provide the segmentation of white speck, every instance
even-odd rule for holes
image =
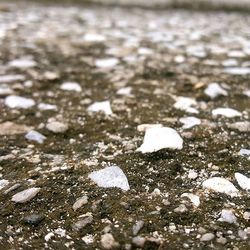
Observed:
[[[12,61],[11,61],[7,64],[11,67],[19,68],[22,69],[31,68],[36,66],[36,62],[32,60],[26,59],[17,59]]]
[[[32,99],[19,96],[16,96],[12,95],[5,98],[5,105],[11,108],[19,108],[26,109],[31,107],[35,105],[35,101]]]
[[[176,130],[173,129],[168,127],[154,127],[146,130],[143,142],[143,144],[136,150],[143,153],[149,153],[157,151],[164,148],[175,149],[182,149],[183,145],[183,140]]]
[[[137,126],[137,131],[141,132],[145,132],[147,129],[152,128],[159,128],[164,126],[161,124],[141,124]]]
[[[180,64],[185,62],[186,58],[185,57],[181,55],[178,55],[174,57],[174,59],[175,63],[176,63]]]
[[[81,86],[76,82],[64,82],[60,87],[61,90],[70,91],[81,92],[82,90]]]
[[[119,60],[116,58],[109,58],[105,59],[97,59],[95,62],[96,67],[101,68],[111,68],[115,66],[119,63]]]
[[[200,200],[199,196],[196,195],[191,193],[183,193],[181,196],[181,197],[185,197],[189,198],[195,207],[198,207],[200,204]]]
[[[46,138],[45,136],[44,136],[40,133],[36,131],[32,130],[33,131],[29,131],[25,136],[26,139],[31,141],[35,141],[41,144],[43,143]]]
[[[30,200],[35,197],[40,190],[40,188],[31,188],[24,190],[12,196],[12,201],[18,203],[24,203]]]
[[[195,117],[182,117],[184,118],[180,118],[180,122],[183,124],[184,124],[182,128],[184,129],[188,129],[201,124],[201,120]]]
[[[242,115],[240,112],[234,109],[230,108],[217,108],[213,110],[212,111],[212,115],[215,116],[220,116],[218,115],[224,116],[228,118],[238,117]]]
[[[22,75],[3,75],[1,76],[0,77],[0,83],[9,83],[19,81],[24,81],[25,79],[26,78]]]
[[[226,73],[234,75],[246,75],[250,74],[250,68],[236,67],[229,67],[231,68],[227,68],[223,71]]]
[[[55,105],[44,103],[40,103],[38,106],[39,109],[43,111],[48,110],[57,110],[57,106]]]
[[[90,112],[103,112],[107,115],[112,115],[113,113],[111,109],[110,101],[104,101],[102,102],[96,102],[90,105],[87,110]]]
[[[210,83],[206,89],[205,89],[204,93],[212,99],[213,99],[221,95],[226,96],[228,95],[227,91],[222,88],[218,83],[211,83],[211,85]]]
[[[235,177],[239,186],[243,189],[248,191],[249,189],[250,191],[250,178],[247,177],[240,173],[235,173]]]
[[[197,104],[197,103],[193,98],[185,97],[177,97],[177,100],[175,104],[174,105],[175,108],[181,110],[185,111],[189,113],[199,113],[199,111],[193,107],[191,106],[196,106]]]
[[[120,188],[125,191],[126,191],[130,189],[126,175],[124,173],[119,167],[115,166],[110,166],[112,167],[107,167],[101,170],[95,171],[94,171],[87,176],[93,181],[100,187],[108,188],[112,187],[116,187]]]
[[[218,220],[218,221],[230,223],[230,224],[238,222],[237,221],[237,219],[232,210],[228,209],[223,209],[221,213],[221,217]]]
[[[130,87],[125,87],[120,89],[117,91],[118,96],[119,95],[129,96],[131,94],[132,88]]]
[[[85,34],[83,38],[85,40],[83,41],[90,42],[95,42],[99,43],[97,42],[102,42],[106,41],[106,37],[100,34],[90,33],[86,33],[88,34]]]
[[[142,47],[138,49],[138,54],[141,55],[149,55],[153,54],[153,50],[148,48],[146,48]]]
[[[216,192],[223,193],[224,193],[233,197],[234,196],[238,196],[238,191],[237,189],[231,182],[224,178],[220,177],[214,177],[207,180],[202,183],[203,188],[210,189]]]
[[[9,184],[9,181],[4,179],[0,180],[0,190],[4,188],[5,186]]]
[[[54,233],[53,232],[49,232],[44,238],[46,242],[49,241],[53,236],[54,238]]]
[[[49,122],[46,126],[47,129],[52,132],[57,133],[63,133],[67,131],[68,129],[68,125],[64,123],[56,121],[51,121],[53,122]]]

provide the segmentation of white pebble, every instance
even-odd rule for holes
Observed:
[[[241,156],[250,156],[250,150],[248,149],[240,149],[239,153],[237,153]]]
[[[217,98],[215,97],[222,96],[220,95],[226,96],[228,95],[227,91],[222,88],[218,83],[211,83],[211,85],[210,83],[206,89],[205,89],[204,93],[212,99]]]
[[[174,105],[175,108],[181,110],[185,111],[189,113],[196,113],[196,114],[200,112],[196,109],[197,108],[192,107],[197,105],[197,103],[193,98],[185,97],[178,97],[175,99],[177,99]]]
[[[237,189],[231,182],[224,178],[220,177],[213,177],[207,180],[202,183],[203,188],[208,189],[210,189],[216,192],[223,193],[224,193],[233,197],[234,196],[238,196],[238,191]]]
[[[184,124],[182,128],[184,129],[188,129],[201,124],[201,120],[195,117],[182,117],[184,118],[180,118],[180,122],[183,124]]]
[[[213,110],[212,111],[212,115],[216,117],[220,115],[223,116],[227,117],[228,118],[232,118],[241,116],[242,114],[238,111],[234,109],[230,108],[217,108]]]
[[[231,68],[227,68],[223,71],[226,73],[234,75],[246,75],[250,74],[250,68],[238,67],[229,67]]]
[[[35,197],[40,190],[40,188],[31,188],[24,190],[12,196],[12,201],[18,203],[24,203],[30,200]]]
[[[105,36],[104,36],[100,34],[92,33],[89,33],[85,34],[83,38],[85,40],[83,41],[90,42],[102,42],[106,40]]]
[[[200,241],[210,241],[214,239],[215,237],[216,236],[212,233],[207,233],[203,235],[202,236],[200,239]]]
[[[36,131],[32,130],[28,132],[25,136],[26,139],[31,141],[35,141],[41,144],[43,143],[46,138],[45,136],[44,136],[40,133]]]
[[[250,178],[249,178],[244,175],[240,173],[235,173],[235,177],[239,186],[243,189],[248,191],[249,189],[250,191]]]
[[[95,62],[96,67],[101,68],[111,68],[115,66],[119,63],[119,60],[116,58],[109,58],[105,59],[97,59]]]
[[[200,203],[200,199],[199,196],[196,195],[191,193],[184,193],[180,196],[182,197],[186,197],[189,198],[191,202],[192,202],[195,207],[199,207]]]
[[[19,108],[26,109],[31,107],[35,105],[35,101],[32,99],[19,96],[12,95],[5,98],[5,105],[11,108]]]
[[[136,150],[143,153],[148,153],[155,152],[161,149],[167,148],[172,149],[182,149],[183,145],[183,140],[176,130],[173,129],[168,127],[154,127],[146,130],[143,142],[143,144]]]
[[[84,205],[88,203],[88,197],[86,196],[84,196],[78,199],[77,200],[73,205],[73,210],[75,211]]]
[[[101,244],[104,249],[112,249],[118,246],[118,244],[115,240],[112,234],[110,233],[105,233],[105,234],[101,236]]]
[[[43,111],[48,110],[57,110],[57,106],[55,105],[53,105],[45,103],[40,103],[38,106],[39,109]]]
[[[228,209],[223,209],[221,213],[221,217],[218,220],[218,221],[230,223],[230,224],[238,222],[237,221],[237,219],[232,210]]]
[[[117,91],[118,96],[119,95],[129,96],[131,94],[132,88],[130,87],[125,87],[120,89]]]
[[[101,170],[95,171],[94,171],[87,176],[93,181],[100,187],[108,188],[112,187],[116,187],[120,188],[125,191],[129,190],[130,189],[128,181],[126,176],[122,170],[119,167],[115,166],[110,166],[112,167],[107,167]]]
[[[32,60],[28,59],[16,59],[14,60],[9,62],[8,64],[11,68],[12,67],[23,69],[31,68],[36,66],[36,62]]]
[[[90,105],[87,110],[90,112],[102,112],[106,114],[107,115],[112,115],[113,113],[111,109],[111,106],[109,101],[104,101],[102,102],[96,102]]]
[[[76,82],[64,82],[60,87],[61,90],[70,91],[81,92],[82,90],[81,86]]]
[[[54,122],[49,122],[46,126],[46,128],[50,131],[54,133],[63,133],[67,131],[68,129],[68,125],[64,123],[56,121],[52,121]]]
[[[0,191],[2,189],[9,184],[9,181],[4,179],[3,179],[1,180],[0,181]]]

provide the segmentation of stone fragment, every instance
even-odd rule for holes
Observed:
[[[237,219],[232,210],[228,209],[223,209],[221,213],[221,217],[217,220],[221,222],[226,222],[232,224],[232,223],[236,223],[237,221]]]
[[[116,166],[110,166],[112,167],[107,167],[101,170],[95,171],[94,171],[87,176],[93,181],[100,187],[108,188],[112,187],[116,187],[120,188],[125,191],[126,191],[130,189],[128,181],[126,176],[120,168]]]
[[[0,191],[2,189],[9,184],[9,181],[4,179],[3,179],[1,180],[0,181]]]
[[[8,135],[23,134],[27,132],[33,128],[25,125],[17,124],[16,124],[12,122],[6,121],[8,122],[0,123],[0,135]]]
[[[87,197],[86,195],[78,199],[77,200],[73,205],[73,210],[75,211],[84,205],[88,203],[88,195]]]
[[[23,58],[24,59],[17,59],[13,60],[8,63],[8,66],[16,68],[24,69],[31,68],[36,66],[36,62],[32,60]]]
[[[158,151],[165,148],[172,149],[182,149],[183,145],[183,140],[177,132],[177,131],[171,128],[167,127],[155,127],[146,130],[143,142],[143,144],[136,150],[143,153],[150,153]]]
[[[216,98],[217,97],[223,95],[221,96],[226,96],[228,95],[227,91],[222,88],[218,83],[210,83],[206,89],[205,88],[204,93],[212,99]]]
[[[33,107],[35,105],[35,101],[32,99],[19,96],[11,95],[5,98],[5,105],[9,107],[10,108],[16,108],[27,109]]]
[[[243,189],[247,191],[250,191],[250,178],[249,178],[244,175],[240,173],[235,173],[235,177],[239,186]]]
[[[144,237],[140,236],[135,236],[137,237],[132,238],[132,243],[136,246],[142,248],[143,248],[144,244],[145,244],[146,240]]]
[[[144,224],[145,223],[141,220],[137,221],[133,226],[132,229],[133,235],[137,235],[142,228],[143,228]]]
[[[32,130],[28,132],[25,136],[26,139],[31,141],[35,141],[40,144],[42,144],[46,138],[45,136],[44,136],[40,133],[36,131]]]
[[[40,190],[40,188],[30,188],[25,190],[24,190],[12,196],[12,201],[18,203],[24,203],[31,200],[31,199],[35,197]]]
[[[101,238],[101,246],[105,249],[112,249],[119,246],[119,245],[115,240],[112,234],[110,233],[106,233],[102,235]]]
[[[55,105],[45,103],[41,103],[38,105],[38,109],[43,110],[41,111],[52,110],[57,110],[57,106]]]
[[[187,97],[178,97],[177,96],[176,101],[174,105],[175,108],[181,110],[185,111],[189,113],[194,113],[196,114],[200,112],[195,108],[193,107],[197,105],[197,103],[195,99]]]
[[[250,122],[246,121],[240,121],[242,122],[228,123],[227,126],[228,128],[237,130],[241,132],[250,132]]]
[[[152,128],[159,128],[164,126],[161,124],[141,124],[137,126],[137,131],[141,132],[145,132],[147,129]]]
[[[96,102],[90,105],[87,110],[89,112],[102,112],[107,115],[112,115],[113,113],[111,109],[111,106],[109,101],[104,101],[100,102]]]
[[[210,241],[214,239],[215,237],[216,236],[212,233],[205,233],[205,235],[204,233],[200,239],[200,241]]]
[[[230,108],[217,108],[213,110],[212,111],[212,115],[216,117],[219,116],[226,116],[224,117],[231,118],[238,117],[242,115],[242,113],[234,109]]]
[[[64,82],[60,87],[61,90],[70,91],[81,92],[82,90],[81,86],[76,82]]]
[[[182,117],[184,118],[180,118],[180,122],[184,125],[183,126],[182,128],[184,129],[188,129],[201,124],[201,120],[195,117]]]
[[[180,196],[182,197],[186,197],[189,198],[191,202],[192,202],[195,207],[199,207],[200,203],[200,199],[199,196],[196,195],[191,193],[184,193]]]
[[[76,222],[72,225],[72,228],[77,231],[78,231],[87,226],[87,225],[92,223],[93,221],[93,217],[91,216],[86,216],[86,217]]]
[[[24,223],[32,225],[38,225],[43,219],[44,221],[45,216],[41,214],[31,214],[23,218]]]
[[[52,122],[47,123],[46,128],[50,131],[54,133],[63,133],[67,131],[68,129],[68,125],[64,123],[56,121],[52,121]]]
[[[101,68],[111,68],[115,66],[119,63],[119,60],[116,58],[107,58],[103,59],[97,59],[95,62],[96,67]]]

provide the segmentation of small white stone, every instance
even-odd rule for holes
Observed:
[[[180,204],[177,208],[174,209],[174,212],[179,213],[183,213],[189,210],[187,208],[184,204]]]
[[[84,242],[84,243],[88,245],[93,243],[94,241],[94,236],[90,234],[85,235],[87,236],[82,237],[82,239]]]
[[[249,191],[250,191],[250,178],[249,178],[244,175],[240,173],[235,173],[235,177],[239,186],[243,189]]]
[[[125,87],[120,89],[117,91],[118,96],[119,95],[129,96],[131,94],[132,88],[130,87]]]
[[[61,90],[70,91],[81,92],[82,90],[81,86],[76,82],[64,82],[60,87]]]
[[[18,203],[24,203],[30,200],[35,197],[40,190],[40,188],[31,188],[24,190],[12,196],[12,201]]]
[[[113,113],[111,109],[111,106],[109,101],[104,101],[102,102],[96,102],[90,105],[87,110],[90,112],[102,112],[106,114],[107,115],[112,115]]]
[[[89,33],[85,34],[83,38],[85,40],[83,41],[90,42],[95,42],[99,43],[97,42],[102,42],[106,41],[106,37],[100,34],[92,33]]]
[[[145,223],[141,220],[138,221],[134,224],[132,228],[133,234],[133,235],[137,235],[142,228],[143,228],[144,224]]]
[[[198,174],[195,170],[191,169],[190,171],[189,169],[188,178],[191,179],[196,179],[198,176]]]
[[[237,153],[241,156],[250,156],[250,150],[248,149],[240,149],[239,153]]]
[[[110,233],[105,233],[105,234],[101,236],[101,244],[104,249],[112,249],[118,246],[118,244],[115,240],[112,234]]]
[[[226,73],[234,75],[246,75],[250,74],[250,68],[238,67],[229,67],[231,68],[227,68],[223,71]]]
[[[21,75],[3,75],[1,76],[0,77],[0,83],[10,83],[19,81],[23,81],[25,80],[25,76]]]
[[[215,237],[216,236],[212,233],[205,233],[205,235],[204,233],[200,239],[200,241],[210,241],[214,239]]]
[[[234,214],[232,210],[228,209],[223,209],[221,213],[221,217],[218,220],[218,221],[230,223],[230,224],[238,222],[237,221],[237,219]]]
[[[145,244],[146,240],[145,238],[140,236],[135,236],[137,237],[132,238],[132,243],[138,247],[143,248],[144,244]]]
[[[250,97],[250,90],[245,90],[246,91],[242,91],[244,92],[242,93],[248,97]]]
[[[185,57],[181,55],[178,55],[174,57],[174,59],[175,63],[176,63],[180,64],[185,62],[186,58]]]
[[[0,181],[0,191],[2,189],[9,184],[9,181],[4,179],[3,179],[1,180]]]
[[[0,96],[3,96],[12,95],[14,92],[8,85],[2,84],[0,86]]]
[[[75,211],[84,205],[88,203],[88,197],[86,196],[84,196],[78,199],[77,200],[73,205],[73,210]]]
[[[54,238],[54,233],[53,232],[49,232],[47,235],[46,234],[44,238],[46,242],[49,241],[53,236]]]
[[[183,145],[183,140],[176,130],[173,129],[168,127],[154,127],[146,130],[143,142],[143,144],[136,150],[143,153],[151,153],[165,148],[174,149],[182,149]]]
[[[44,136],[40,133],[36,131],[32,130],[33,131],[29,131],[25,136],[26,139],[31,141],[35,141],[41,144],[43,143],[46,138],[45,136]]]
[[[184,129],[188,129],[201,124],[201,120],[195,117],[182,117],[184,118],[180,118],[180,122],[183,124],[184,124],[182,128]]]
[[[215,191],[215,192],[224,193],[233,197],[234,196],[238,196],[238,191],[237,189],[231,182],[224,178],[220,177],[213,177],[207,180],[202,183],[203,188],[209,189]]]
[[[137,126],[137,131],[141,132],[145,132],[147,129],[152,128],[159,128],[164,126],[161,124],[141,124]]]
[[[56,121],[52,121],[54,122],[49,122],[46,126],[46,128],[50,131],[54,133],[63,133],[67,131],[68,129],[68,125],[64,123]]]
[[[223,66],[226,67],[233,67],[238,65],[238,61],[235,59],[226,59],[228,60],[224,60],[222,63]]]
[[[116,187],[120,188],[125,191],[129,190],[130,189],[128,181],[126,176],[122,170],[119,167],[115,166],[110,166],[112,167],[107,167],[101,170],[95,171],[94,171],[87,176],[93,181],[100,187],[108,188],[112,187]]]
[[[45,103],[40,103],[38,106],[39,109],[43,111],[48,110],[57,110],[57,106],[55,105],[53,105]]]
[[[153,54],[153,50],[148,48],[146,48],[142,47],[138,49],[138,54],[141,55],[149,55]]]
[[[31,68],[36,66],[36,62],[32,60],[28,59],[16,59],[14,60],[9,62],[8,64],[11,68],[12,67],[23,69]]]
[[[196,113],[196,114],[200,112],[196,109],[197,108],[192,107],[197,105],[197,103],[193,98],[185,97],[178,97],[175,99],[177,99],[174,105],[175,108],[181,110],[185,111],[189,113]]]
[[[109,58],[105,59],[97,59],[95,62],[96,67],[101,68],[111,68],[115,66],[119,63],[119,60],[116,58]]]
[[[32,99],[19,96],[12,95],[5,98],[5,105],[11,108],[19,108],[26,109],[31,107],[35,105],[35,101]]]
[[[226,96],[228,95],[227,91],[222,88],[218,83],[211,83],[211,85],[210,83],[206,89],[205,89],[204,93],[212,99],[213,99],[221,95]]]
[[[242,114],[238,111],[234,109],[230,108],[219,108],[212,110],[212,115],[216,117],[220,115],[223,116],[224,116],[228,118],[232,118],[241,116]]]
[[[196,195],[191,193],[184,193],[180,196],[182,197],[186,197],[189,198],[195,207],[199,207],[200,203],[200,199],[199,196]]]

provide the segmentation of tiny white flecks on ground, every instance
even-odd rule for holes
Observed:
[[[231,182],[224,178],[220,177],[213,177],[209,179],[208,179],[202,183],[203,188],[212,190],[216,192],[223,193],[224,193],[233,197],[236,196],[238,196],[238,190]]]
[[[35,197],[40,190],[40,188],[31,188],[24,190],[12,196],[12,201],[18,203],[24,203],[30,200]]]
[[[11,108],[19,108],[26,109],[31,107],[35,105],[35,101],[32,99],[19,96],[12,95],[5,98],[5,105]]]
[[[183,140],[176,130],[173,129],[168,127],[153,127],[155,128],[150,128],[146,130],[143,142],[143,144],[136,150],[143,153],[151,153],[165,148],[172,149],[182,149],[183,145]]]
[[[228,117],[226,118],[231,118],[238,117],[242,115],[241,112],[238,111],[234,109],[230,108],[217,108],[213,110],[212,111],[212,115],[216,117],[220,115],[223,116]]]
[[[111,166],[97,171],[94,171],[87,176],[93,181],[100,187],[108,188],[112,187],[116,187],[120,188],[125,191],[126,191],[130,189],[128,181],[126,176],[122,170],[119,167],[115,166]]]
[[[90,105],[87,109],[87,111],[92,112],[102,112],[106,114],[107,115],[112,115],[113,113],[111,109],[110,101],[103,101],[101,102],[96,102]]]

